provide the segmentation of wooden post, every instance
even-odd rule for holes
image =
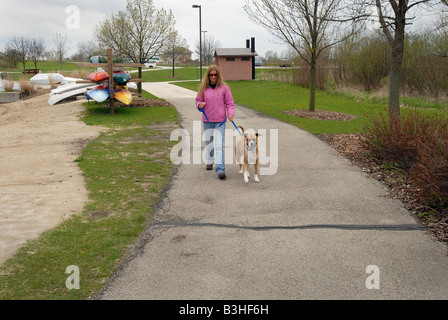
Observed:
[[[142,86],[141,82],[138,82],[137,84],[138,90],[138,94],[140,98],[142,95]],[[142,67],[138,67],[138,78],[141,79],[142,77]]]
[[[113,90],[114,90],[113,70],[113,56],[112,49],[107,49],[107,66],[109,78],[109,82],[110,100],[110,113],[114,115],[114,94]]]

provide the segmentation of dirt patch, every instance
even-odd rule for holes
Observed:
[[[367,137],[363,134],[322,134],[317,136],[339,151],[339,155],[345,157],[371,177],[380,181],[388,187],[389,191],[388,198],[401,200],[406,208],[413,213],[418,215],[433,211],[419,203],[416,196],[419,190],[412,186],[412,181],[409,180],[403,172],[390,167],[386,169],[382,162],[370,156],[368,152],[363,148],[362,143]],[[430,215],[426,215],[420,218],[421,223],[425,225],[429,233],[435,238],[448,244],[448,213],[437,212]]]
[[[282,111],[282,113],[299,117],[320,120],[342,121],[346,121],[351,120],[356,118],[354,115],[341,113],[330,111],[320,110],[312,111],[301,109],[296,109],[294,110]]]
[[[21,101],[0,105],[0,153],[0,165],[2,172],[0,179],[0,264],[10,257],[28,240],[36,238],[42,233],[57,226],[62,220],[82,211],[85,203],[88,199],[81,171],[75,161],[80,155],[86,144],[98,135],[100,128],[86,125],[78,120],[84,109],[80,101],[48,106],[48,94],[41,93]]]
[[[119,102],[116,101],[114,104],[115,107],[123,107],[127,108],[134,107],[153,107],[168,106],[172,105],[168,102],[163,100],[151,99],[142,98],[142,99],[135,100],[129,105]]]

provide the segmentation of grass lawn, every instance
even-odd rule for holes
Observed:
[[[298,109],[303,109],[308,110],[309,104],[309,90],[294,84],[289,84],[276,81],[228,81],[228,85],[230,86],[235,102],[260,112],[296,126],[313,134],[319,134],[354,133],[363,132],[366,124],[368,124],[372,118],[382,112],[388,112],[388,104],[387,100],[373,99],[368,99],[360,100],[359,97],[352,97],[346,94],[334,93],[329,93],[325,91],[316,90],[316,110],[325,110],[354,115],[357,118],[347,121],[337,121],[308,119],[282,113],[284,111]],[[196,91],[198,90],[199,84],[195,82],[184,82],[175,84]],[[423,108],[435,106],[429,102],[426,106],[424,102],[420,101],[418,107]],[[441,108],[437,109],[428,109],[421,111],[430,113],[435,112],[439,112]],[[401,108],[403,113],[413,109]],[[236,113],[235,123],[238,123],[238,114]]]
[[[108,105],[98,105],[94,103],[86,104],[86,110],[83,119],[88,124],[106,127],[106,129],[98,138],[90,142],[77,161],[82,170],[89,194],[89,201],[86,205],[84,211],[74,215],[55,229],[44,233],[39,239],[30,241],[12,258],[0,267],[0,274],[11,274],[6,276],[0,276],[0,300],[86,299],[99,290],[120,264],[127,249],[132,245],[143,230],[162,192],[170,180],[174,167],[170,160],[169,153],[175,142],[169,142],[170,132],[179,125],[175,107],[127,108],[116,108],[117,114],[113,115],[108,113]],[[66,279],[71,275],[66,273],[66,268],[72,265],[78,266],[80,273],[80,290],[69,290],[66,286]]]
[[[163,82],[177,80],[181,81],[182,80],[194,80],[200,78],[200,69],[195,67],[190,67],[186,68],[182,67],[175,70],[175,74],[173,78],[172,69],[151,70],[142,72],[142,78],[149,82]],[[203,67],[203,74],[205,74],[205,70]]]
[[[296,85],[273,81],[228,81],[230,87],[236,103],[243,105],[278,119],[292,124],[313,134],[328,133],[340,133],[361,132],[369,115],[385,110],[386,106],[382,104],[370,103],[360,103],[353,99],[320,91],[316,91],[316,109],[333,111],[355,115],[356,119],[348,121],[328,121],[308,119],[285,114],[280,111],[298,109],[308,109],[309,97],[309,90]],[[194,82],[177,83],[180,86],[194,90],[198,90],[198,84]],[[238,115],[236,113],[236,124]]]

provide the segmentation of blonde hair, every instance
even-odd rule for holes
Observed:
[[[211,65],[207,70],[205,75],[199,88],[199,92],[203,97],[205,91],[210,84],[209,79],[209,75],[211,71],[216,71],[217,73],[217,81],[216,86],[218,87],[222,85],[227,85],[225,81],[223,80],[220,69],[219,68],[217,65]]]

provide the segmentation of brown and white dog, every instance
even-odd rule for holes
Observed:
[[[261,182],[258,177],[259,154],[258,147],[258,136],[261,135],[252,131],[254,130],[249,130],[245,132],[243,127],[237,126],[242,130],[242,135],[241,139],[237,141],[237,144],[235,148],[236,161],[239,165],[240,170],[239,173],[243,173],[245,183],[249,182],[249,164],[254,164],[254,181],[257,183]]]

